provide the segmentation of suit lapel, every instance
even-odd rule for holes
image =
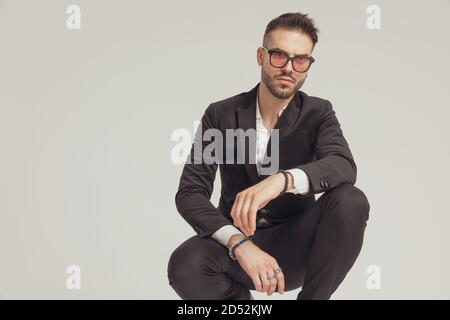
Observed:
[[[294,126],[300,114],[301,104],[301,99],[300,92],[296,92],[296,93],[278,120],[274,128],[279,130],[279,141],[281,141]],[[238,128],[242,129],[246,131],[253,128],[253,132],[256,132],[256,99],[259,82],[248,94],[248,99],[246,99],[244,105],[237,108],[237,116]],[[249,147],[249,143],[245,143],[245,168],[250,179],[253,185],[263,180],[266,176],[259,176],[254,159],[250,159]],[[272,134],[269,139],[266,152],[266,156],[271,154],[271,146]],[[280,161],[282,156],[281,154],[280,154]]]
[[[279,118],[276,124],[273,129],[278,129],[279,137],[278,145],[284,137],[288,134],[290,130],[294,128],[295,125],[300,114],[301,104],[301,99],[300,94],[298,91],[291,100],[288,105]],[[271,134],[267,145],[266,154],[265,158],[267,159],[267,155],[271,155],[272,134]],[[281,170],[281,159],[283,155],[279,154],[279,165]],[[265,166],[270,166],[270,161],[269,163]],[[283,168],[286,169],[291,169],[289,168]],[[266,163],[266,160],[263,162]]]

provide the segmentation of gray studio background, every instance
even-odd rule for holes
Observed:
[[[255,58],[266,25],[271,18],[288,11],[302,11],[312,15],[321,31],[314,55],[316,59],[303,90],[332,102],[358,166],[357,186],[365,191],[372,206],[362,253],[333,299],[450,299],[450,228],[449,191],[450,172],[448,79],[450,68],[450,1],[189,1],[34,1],[0,0],[0,299],[29,298],[88,299],[179,299],[166,279],[166,267],[170,253],[194,232],[176,211],[174,199],[182,166],[171,162],[171,150],[178,143],[171,140],[173,130],[184,128],[193,133],[194,121],[199,120],[208,104],[250,89],[259,81],[260,71]],[[81,30],[69,31],[66,27],[66,9],[71,3],[81,7]],[[373,4],[381,7],[381,30],[368,30],[366,8]],[[81,269],[81,290],[69,290],[66,286],[68,265],[78,265]],[[377,265],[381,271],[381,288],[373,291],[367,287],[367,267]],[[212,199],[216,205],[219,193],[217,188]],[[296,291],[281,298],[295,299]],[[263,294],[255,293],[256,298],[268,298]],[[270,299],[280,299],[276,293]]]

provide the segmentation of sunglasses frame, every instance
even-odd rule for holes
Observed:
[[[303,73],[307,72],[311,66],[315,61],[315,59],[311,56],[307,54],[302,55],[290,56],[285,52],[278,49],[269,49],[265,47],[260,47],[263,49],[269,54],[269,61],[271,66],[277,68],[282,68],[286,66],[291,60],[292,62],[292,67],[296,72]],[[307,69],[303,71],[300,71],[296,70],[293,63],[295,58],[305,58],[310,61]],[[280,54],[286,57],[286,61],[284,65],[279,67],[272,64],[272,55],[275,53]]]

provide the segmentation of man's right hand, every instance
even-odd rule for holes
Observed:
[[[280,294],[284,294],[285,284],[284,276],[282,272],[278,273],[274,276],[274,270],[280,268],[275,258],[269,255],[258,247],[250,240],[243,243],[234,250],[234,254],[237,260],[243,269],[249,276],[252,280],[257,291],[262,292],[267,292],[268,296],[272,295],[277,288]],[[233,235],[229,241],[230,245],[243,237],[242,235]]]

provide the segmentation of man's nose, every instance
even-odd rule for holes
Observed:
[[[282,67],[282,71],[284,71],[286,73],[292,73],[293,69],[293,66],[292,65],[293,61],[288,61],[284,67]]]

